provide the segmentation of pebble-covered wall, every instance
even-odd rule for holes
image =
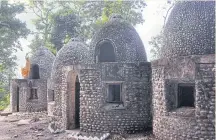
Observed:
[[[78,74],[80,81],[80,87],[81,85],[80,94],[80,130],[88,132],[102,132],[125,133],[132,133],[143,130],[150,126],[152,118],[151,115],[151,71],[151,66],[149,62],[144,62],[137,65],[134,63],[119,63],[97,64],[72,66],[67,66],[64,71],[65,74],[61,75],[62,82],[61,84],[61,117],[53,117],[59,129],[68,129],[69,122],[73,123],[75,119],[69,115],[74,115],[74,111],[71,105],[74,101],[73,88],[75,87],[69,88],[68,84],[72,84],[68,80],[68,74],[73,73],[73,71]],[[107,88],[106,83],[122,83],[122,92],[123,102],[119,104],[111,103],[107,103]]]
[[[116,60],[116,62],[134,63],[143,62],[147,61],[145,49],[143,45],[142,41],[139,36],[134,27],[126,21],[119,15],[113,14],[110,18],[108,22],[99,30],[96,33],[93,37],[92,40],[90,47],[91,47],[91,52],[95,60],[96,51],[98,50],[97,45],[99,43],[105,40],[112,42],[115,50]]]
[[[168,59],[163,59],[152,62],[152,72],[153,102],[153,132],[156,137],[160,139],[177,139],[188,140],[201,138],[206,139],[214,139],[214,120],[215,118],[213,110],[215,109],[215,93],[214,89],[215,85],[214,78],[215,78],[214,67],[214,54],[210,55],[202,55],[192,56],[178,57],[172,60]],[[178,83],[195,84],[195,107],[187,108],[178,108],[176,102],[177,104]]]
[[[215,42],[214,38],[215,34],[215,8],[214,10],[215,3],[212,1],[185,1],[183,2],[177,2],[177,3],[172,10],[165,27],[164,34],[165,40],[163,48],[163,57],[160,59],[152,62],[152,68],[153,116],[153,133],[158,139],[165,140],[177,139],[180,140],[196,140],[200,139],[205,140],[215,140],[215,116],[214,112],[215,108],[215,69],[214,71],[215,63]],[[194,94],[195,98],[194,107],[179,107],[178,104],[179,93],[178,86],[179,84],[190,85],[194,85],[195,89]]]
[[[30,60],[31,65],[32,64],[38,64],[39,68],[40,79],[13,79],[11,83],[10,92],[11,95],[10,100],[11,108],[12,112],[18,112],[16,111],[27,112],[40,111],[47,110],[47,80],[48,82],[51,75],[51,73],[52,65],[55,58],[54,54],[51,53],[48,49],[44,47],[40,47],[32,56]],[[32,87],[37,90],[37,99],[31,100],[33,99],[29,99],[31,95],[31,91]],[[17,110],[17,106],[19,106],[19,110]],[[29,84],[30,82],[31,80],[31,85]]]
[[[12,112],[16,112],[19,111],[19,100],[18,102],[19,98],[18,93],[19,91],[20,93],[22,88],[20,87],[25,87],[27,85],[27,81],[24,79],[20,80],[16,79],[12,79],[11,81],[10,90],[10,109]]]
[[[213,1],[185,1],[181,2],[177,2],[173,9],[172,10],[165,26],[164,35],[164,46],[162,50],[163,52],[163,56],[167,57],[184,56],[189,55],[210,54],[214,54],[215,52],[215,2]]]
[[[30,60],[31,65],[32,64],[38,64],[39,66],[40,79],[46,79],[46,80],[50,78],[51,74],[52,66],[53,62],[55,59],[55,57],[53,53],[48,50],[48,49],[44,47],[40,47],[35,53],[34,52]]]
[[[62,80],[62,75],[66,74],[62,72],[63,67],[66,66],[74,65],[91,63],[92,61],[91,57],[89,55],[87,46],[78,39],[76,38],[72,38],[68,43],[59,50],[56,56],[56,58],[53,64],[51,75],[51,79],[48,86],[49,88],[49,90],[53,90],[54,94],[55,106],[54,112],[56,116],[62,116],[62,109],[61,105],[62,101],[61,95],[62,89],[62,84],[61,86]],[[49,102],[50,100],[50,104],[54,104],[52,101],[52,96],[49,96],[51,94],[48,94],[48,100]],[[50,105],[47,106],[51,106],[50,110],[51,109],[54,107]]]
[[[46,95],[47,87],[47,81],[42,79],[35,79],[31,80],[27,79],[13,79],[11,83],[11,90],[10,94],[11,110],[13,112],[18,112],[16,111],[23,112],[31,112],[42,111],[47,110],[47,93]],[[33,88],[37,90],[37,99],[32,99],[30,98],[31,94],[31,89]],[[30,83],[31,81],[31,85],[30,87]],[[17,110],[18,109],[20,110]]]
[[[55,94],[55,103],[54,111],[51,122],[55,124],[58,129],[68,129],[75,128],[75,117],[76,115],[74,105],[75,107],[75,90],[74,79],[78,76],[80,84],[80,130],[88,132],[103,132],[126,133],[132,133],[143,130],[151,125],[152,116],[151,115],[151,66],[149,62],[146,62],[146,54],[142,42],[134,28],[130,24],[125,22],[120,16],[113,16],[110,20],[99,32],[98,31],[94,37],[90,47],[90,51],[88,51],[84,44],[75,40],[73,40],[62,48],[58,53],[53,67],[52,76],[53,87]],[[109,41],[114,47],[114,53],[117,61],[112,62],[94,62],[95,54],[98,48],[98,43],[104,40]],[[122,85],[121,92],[122,103],[108,103],[107,100],[108,93],[107,92],[108,84],[115,84],[118,83]]]
[[[80,80],[82,84],[82,93],[80,98],[81,102],[80,106],[81,108],[81,112],[80,116],[81,118],[80,129],[84,131],[108,132],[121,133],[133,133],[137,131],[143,130],[151,125],[150,107],[151,103],[150,87],[150,71],[151,73],[150,63],[143,63],[142,65],[138,66],[133,63],[114,63],[112,64],[102,64],[93,69],[87,70],[81,70]],[[112,103],[108,103],[106,99],[107,97],[107,83],[118,83],[119,81],[122,85],[122,91],[123,103],[118,104]],[[142,72],[140,71],[142,68]]]

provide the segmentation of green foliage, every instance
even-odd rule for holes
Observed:
[[[38,34],[36,34],[32,40],[30,45],[27,47],[29,47],[33,50],[31,51],[34,52],[42,45],[43,39],[40,38]]]
[[[69,41],[70,38],[73,37],[77,36],[78,32],[77,33],[77,28],[80,28],[80,24],[76,15],[71,13],[69,14],[61,15],[56,15],[54,21],[54,25],[51,38],[51,41],[55,46],[57,50],[61,49],[62,46]]]
[[[45,44],[46,47],[55,55],[56,55],[57,51],[53,44],[49,41],[48,40]],[[50,39],[49,38],[49,40],[50,40]]]
[[[152,47],[150,51],[152,55],[152,56],[151,60],[158,59],[162,58],[161,57],[161,51],[163,40],[162,31],[160,34],[151,38],[151,41],[149,41],[149,45],[151,45],[151,47]]]
[[[29,31],[26,27],[26,24],[22,22],[18,19],[17,20],[16,15],[24,11],[24,6],[21,4],[17,4],[13,3],[13,4],[8,3],[8,1],[1,1],[0,14],[0,64],[0,95],[4,94],[9,91],[9,79],[14,75],[15,65],[16,67],[15,59],[16,61],[16,56],[15,54],[17,50],[21,48],[19,40],[22,36],[24,38],[28,35]]]
[[[38,34],[36,34],[32,40],[30,45],[27,47],[31,48],[31,51],[32,53],[36,51],[40,46],[44,45],[54,54],[56,54],[56,49],[55,49],[53,44],[51,43],[49,42],[51,41],[46,41],[45,45],[44,42],[43,44],[44,40],[40,38]]]
[[[112,1],[105,0],[101,1],[89,1],[85,0],[73,1],[61,1],[57,2],[47,1],[39,1],[29,0],[29,8],[36,14],[37,18],[33,20],[34,25],[36,26],[37,32],[42,37],[44,45],[49,48],[46,44],[53,45],[58,50],[72,37],[78,36],[84,39],[84,41],[91,39],[96,30],[108,21],[108,19],[112,13],[117,13],[122,15],[124,19],[125,19],[134,25],[145,22],[142,15],[142,11],[146,5],[143,0],[125,1],[122,0]]]
[[[0,111],[4,110],[10,103],[10,95],[9,94],[5,94],[0,100]]]
[[[53,24],[53,16],[57,9],[55,2],[41,1],[29,0],[25,0],[27,1],[28,9],[32,10],[37,17],[37,18],[32,20],[32,22],[35,26],[37,31],[32,33],[35,34],[34,38],[29,46],[32,50],[32,52],[33,52],[42,45],[48,48],[52,52],[55,54],[56,52],[50,39],[51,36],[50,35]]]
[[[176,2],[176,0],[167,0],[167,3],[161,8],[163,9],[159,9],[159,12],[164,13],[164,17],[163,15],[164,20],[164,24],[160,33],[157,35],[151,38],[150,42],[149,40],[149,45],[152,47],[150,51],[152,55],[152,56],[151,60],[158,59],[160,59],[162,56],[161,51],[163,43],[163,32],[165,25],[166,21],[168,18],[169,13],[175,4]]]
[[[0,58],[0,65],[5,69],[10,68],[10,67],[15,65],[15,62],[16,58],[14,54],[13,53],[17,51],[20,47],[20,44],[18,40],[21,37],[25,37],[28,35],[29,31],[26,27],[26,25],[27,24],[23,23],[15,17],[17,13],[18,14],[21,13],[24,9],[23,5],[20,5],[10,4],[6,1],[2,1],[1,3],[0,14]]]

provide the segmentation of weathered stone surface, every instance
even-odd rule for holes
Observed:
[[[45,47],[41,46],[36,52],[34,52],[30,60],[31,64],[37,64],[39,65],[40,79],[46,79],[46,80],[50,78],[51,74],[52,66],[53,62],[55,59],[55,55],[51,52]]]
[[[142,41],[139,36],[135,29],[131,24],[126,21],[119,15],[113,15],[110,19],[101,29],[97,31],[95,35],[93,36],[91,44],[91,48],[90,52],[94,58],[95,61],[96,53],[98,48],[97,44],[106,40],[111,41],[114,47],[116,58],[116,62],[133,63],[145,62],[147,61],[145,49],[143,45]]]
[[[55,57],[48,49],[44,47],[40,47],[33,55],[31,58],[30,63],[33,64],[37,64],[39,67],[39,71],[40,79],[15,79],[11,80],[10,95],[10,105],[11,109],[9,109],[13,112],[19,112],[17,111],[24,112],[31,112],[42,111],[47,110],[47,84],[49,77],[50,79],[52,66]],[[31,89],[33,88],[37,90],[37,95],[38,99],[31,99],[30,97]]]
[[[23,112],[36,112],[43,111],[47,110],[47,93],[46,95],[47,87],[47,80],[43,79],[13,79],[11,82],[11,94],[10,98],[11,108],[12,112],[18,112],[16,111]],[[37,89],[37,95],[38,99],[30,99],[30,96],[31,88],[34,87]],[[17,98],[19,98],[19,102],[17,102]]]
[[[80,84],[80,113],[79,111],[80,130],[87,132],[102,132],[125,133],[132,133],[143,130],[151,124],[152,117],[151,114],[151,67],[149,62],[146,62],[146,54],[142,43],[135,29],[130,24],[119,18],[111,19],[93,38],[90,51],[88,51],[86,45],[79,41],[73,39],[58,52],[53,66],[51,86],[55,93],[54,109],[49,103],[48,113],[52,108],[54,114],[50,113],[51,118],[55,118],[50,122],[55,122],[56,127],[59,127],[65,129],[71,129],[77,127],[75,123],[76,110],[75,97],[76,99],[75,91],[76,89],[75,84],[77,80]],[[95,55],[99,48],[96,45],[103,40],[109,40],[114,46],[116,61],[114,62],[98,62],[94,61]],[[121,92],[122,102],[116,104],[107,102],[108,92],[107,94],[108,83],[122,83],[122,94]]]
[[[3,116],[7,116],[13,113],[11,112],[1,112],[0,115]]]
[[[174,7],[166,24],[165,31],[165,42],[163,50],[163,58],[152,62],[152,66],[153,108],[154,113],[153,122],[153,133],[158,139],[165,140],[170,140],[174,139],[183,140],[214,139],[215,131],[215,126],[214,122],[215,118],[213,111],[215,108],[215,89],[215,71],[213,70],[215,66],[215,48],[214,46],[215,42],[214,38],[215,32],[214,27],[215,17],[214,2],[202,2],[189,1],[185,2],[178,2],[175,7]],[[194,94],[195,98],[194,107],[190,108],[178,108],[178,85],[183,83],[187,85],[192,84],[195,86],[195,90]]]
[[[163,56],[168,57],[184,56],[191,55],[216,54],[215,53],[215,1],[184,1],[180,2],[177,2],[173,9],[172,10],[165,26],[164,35],[164,47],[162,48],[163,54]]]
[[[28,120],[20,120],[17,122],[17,126],[26,125],[30,124],[31,119],[26,119]]]

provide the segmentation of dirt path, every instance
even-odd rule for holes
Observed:
[[[48,129],[48,119],[46,113],[47,112],[42,112],[38,113],[14,113],[10,115],[6,116],[0,116],[0,140],[76,140],[68,135],[74,134],[72,133],[77,133],[77,130],[70,130],[63,133],[57,134],[52,134]],[[116,135],[112,135],[107,139],[112,140],[155,140],[154,138],[148,137],[151,135],[145,136],[144,133],[139,133],[141,134],[136,134],[125,136]],[[81,133],[78,132],[80,136],[80,134],[84,134],[83,132]]]
[[[42,118],[41,119],[35,122],[30,119],[19,119],[15,116],[11,116],[7,117],[3,116],[0,116],[0,140],[60,140],[65,139],[64,133],[60,134],[51,134],[48,129],[48,123],[46,119]]]

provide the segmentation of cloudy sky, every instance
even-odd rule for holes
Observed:
[[[143,12],[143,16],[145,20],[146,21],[142,24],[136,25],[135,27],[143,42],[147,55],[148,60],[151,60],[151,53],[150,55],[151,46],[147,43],[152,39],[150,38],[156,35],[160,32],[164,22],[163,14],[164,15],[166,11],[167,10],[162,8],[164,7],[168,8],[167,4],[167,0],[146,0],[146,3],[147,5]],[[25,57],[26,53],[30,52],[30,49],[27,47],[30,43],[33,37],[29,35],[27,39],[21,39],[21,43],[23,50],[16,53],[18,59],[17,60],[18,67],[17,70],[16,75],[17,73],[17,78],[21,78],[20,69],[20,68],[25,66]],[[17,16],[17,17],[23,21],[26,22],[28,28],[30,29],[34,29],[34,26],[31,21],[35,17],[33,13],[23,13]]]

